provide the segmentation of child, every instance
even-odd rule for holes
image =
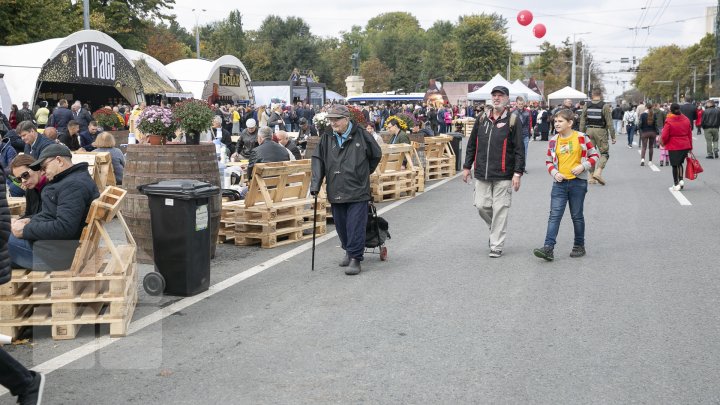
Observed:
[[[554,124],[557,134],[550,139],[546,159],[546,166],[554,181],[551,193],[551,206],[544,246],[534,250],[534,255],[547,261],[554,261],[554,246],[566,205],[569,205],[574,229],[574,242],[570,257],[581,257],[586,254],[584,237],[585,225],[583,212],[585,195],[587,191],[588,181],[588,172],[592,170],[599,158],[599,154],[588,136],[572,129],[575,118],[573,112],[567,109],[562,109],[555,115]]]
[[[656,136],[656,141],[659,146],[660,156],[660,166],[670,166],[669,159],[669,154],[664,145],[662,144],[660,135]]]

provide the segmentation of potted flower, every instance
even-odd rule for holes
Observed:
[[[361,109],[355,106],[349,105],[348,108],[352,116],[351,120],[364,129],[368,124],[364,114],[363,113]]]
[[[174,138],[177,125],[170,108],[157,106],[149,106],[144,109],[138,117],[137,122],[138,129],[147,135],[149,143],[155,145],[159,145],[164,143],[166,139],[170,139]]]
[[[194,99],[177,103],[172,109],[173,116],[179,127],[185,132],[186,138],[186,143],[195,145],[199,144],[200,134],[205,131],[211,128],[214,114],[208,103],[203,100],[194,100]]]
[[[322,134],[325,130],[325,129],[329,127],[329,122],[327,118],[327,113],[325,112],[322,112],[315,114],[312,119],[314,125],[318,132],[318,134]]]
[[[96,111],[92,114],[93,118],[97,123],[101,127],[105,130],[115,130],[118,128],[119,122],[116,114],[111,109],[107,108],[101,108]]]

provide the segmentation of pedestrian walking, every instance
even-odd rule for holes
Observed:
[[[594,88],[591,95],[591,102],[584,107],[580,115],[580,131],[587,134],[597,148],[600,154],[600,158],[597,165],[594,165],[594,170],[589,180],[590,184],[600,183],[605,186],[606,182],[602,176],[603,171],[609,158],[609,154],[608,133],[612,139],[612,144],[616,144],[616,135],[614,126],[612,124],[612,113],[610,104],[604,102],[602,93],[600,89]]]
[[[587,192],[587,184],[588,174],[596,164],[600,158],[589,136],[572,129],[574,116],[570,110],[561,110],[556,114],[554,124],[557,134],[549,141],[546,160],[547,169],[554,181],[551,193],[550,211],[544,246],[534,250],[534,255],[547,261],[554,261],[554,248],[560,225],[566,206],[569,206],[574,232],[574,242],[570,257],[576,258],[586,255],[585,242],[584,200]]]
[[[513,191],[519,191],[522,176],[525,169],[525,155],[522,128],[517,124],[512,122],[509,104],[509,90],[503,86],[495,86],[492,91],[492,108],[489,113],[479,116],[474,125],[467,144],[466,157],[463,167],[463,181],[467,183],[470,177],[470,173],[474,165],[474,204],[480,216],[489,227],[489,255],[492,259],[501,257],[505,242],[508,216]]]
[[[706,104],[706,108],[703,114],[701,124],[702,129],[704,132],[706,143],[707,159],[719,158],[719,149],[718,145],[720,122],[720,110],[715,106],[715,102],[712,100],[708,100]]]
[[[692,150],[692,125],[689,120],[681,111],[681,107],[678,103],[673,103],[670,108],[670,114],[667,115],[664,127],[661,136],[663,144],[668,151],[671,165],[672,166],[673,182],[672,190],[677,191],[682,190],[684,186],[683,173],[683,164],[688,152]]]
[[[646,110],[640,115],[640,123],[639,127],[641,147],[641,159],[640,166],[645,166],[645,161],[646,151],[648,151],[648,165],[653,159],[653,155],[655,144],[655,139],[657,138],[658,134],[655,123],[655,116],[652,104],[648,103],[646,106]]]
[[[630,110],[626,111],[623,117],[624,124],[626,129],[628,144],[628,148],[632,148],[635,133],[637,126],[636,122],[637,120],[636,108],[632,107]]]
[[[368,214],[368,203],[371,199],[370,174],[374,172],[382,156],[382,151],[371,135],[366,132],[361,125],[351,120],[351,113],[345,105],[334,104],[328,109],[327,118],[331,127],[323,133],[312,157],[312,178],[309,192],[315,197],[319,192],[324,179],[328,198],[331,205],[335,227],[345,254],[339,265],[346,268],[345,275],[356,275],[360,273],[365,250],[365,236]]]

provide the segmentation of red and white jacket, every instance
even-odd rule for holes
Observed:
[[[599,155],[597,150],[587,135],[580,132],[574,131],[578,133],[578,139],[581,149],[581,163],[585,168],[585,170],[575,177],[587,180],[589,171],[595,166],[599,158]],[[558,167],[559,162],[556,153],[556,145],[559,134],[557,134],[549,140],[546,158],[546,167],[551,176],[555,177],[555,174],[559,172]]]

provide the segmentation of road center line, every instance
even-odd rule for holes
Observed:
[[[233,286],[272,267],[304,252],[312,248],[312,242],[308,242],[283,254],[266,261],[209,287],[207,291],[191,297],[184,298],[131,323],[128,329],[129,336],[184,309]],[[81,358],[96,352],[124,338],[112,338],[108,336],[104,336],[95,339],[81,346],[60,355],[34,367],[33,370],[46,374],[53,372]],[[383,214],[415,198],[416,197],[399,200],[379,210],[378,215]],[[460,176],[461,172],[454,176],[440,181],[425,188],[424,194]],[[323,243],[335,237],[338,234],[334,231],[316,239],[316,244]],[[0,397],[8,393],[7,389],[0,387]]]

